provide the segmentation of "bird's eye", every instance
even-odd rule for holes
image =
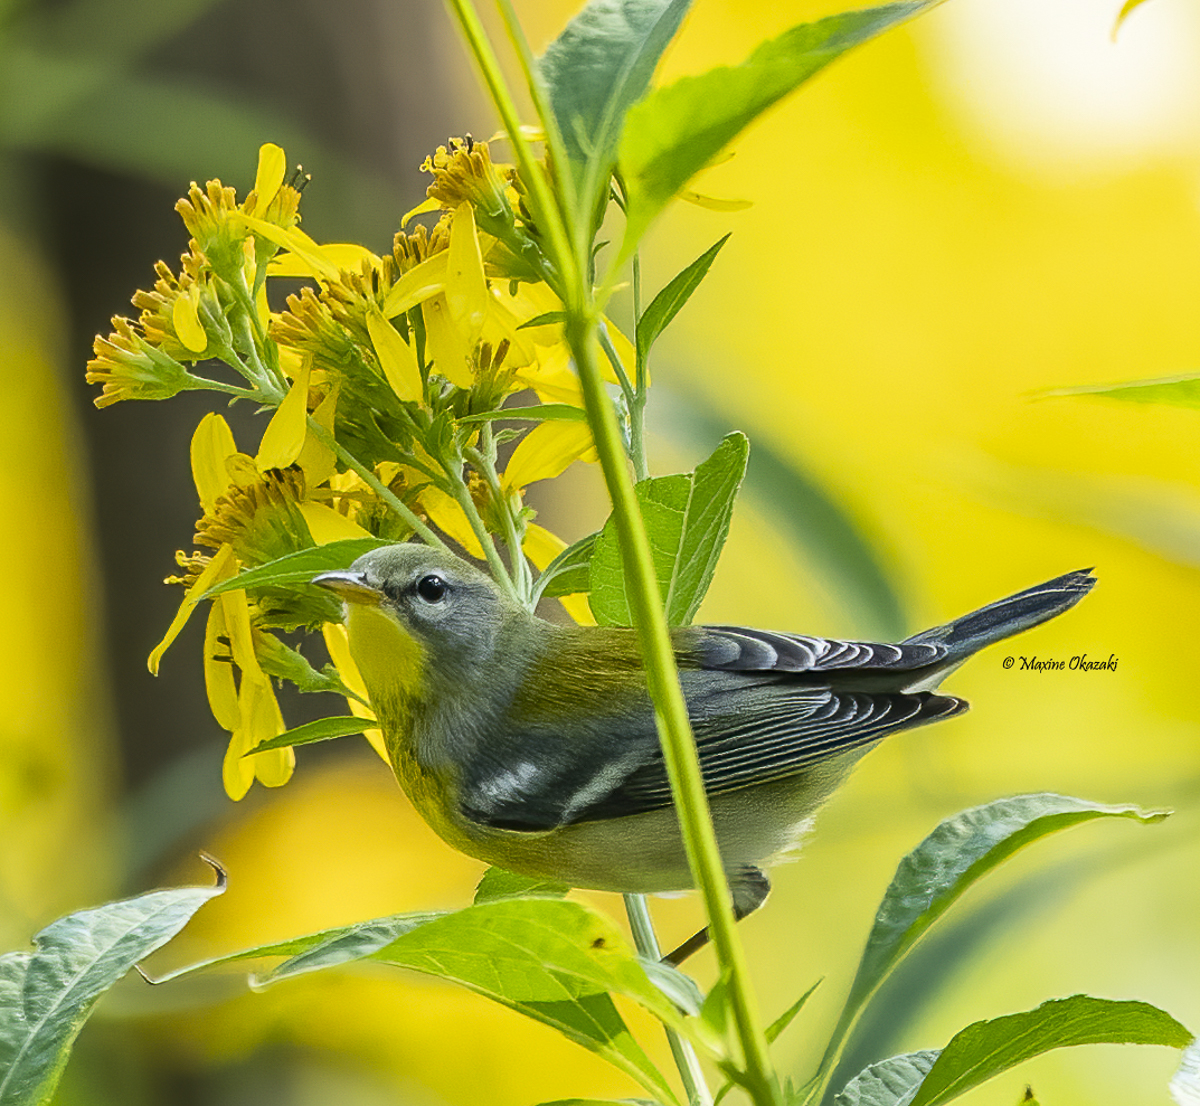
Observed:
[[[440,602],[445,596],[448,590],[448,585],[444,579],[437,575],[431,574],[423,577],[417,582],[416,591],[419,597],[430,604]]]

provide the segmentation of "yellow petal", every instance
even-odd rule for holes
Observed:
[[[372,306],[367,309],[366,322],[369,335],[387,380],[396,395],[403,401],[420,402],[423,396],[423,385],[415,348],[403,339],[392,324]]]
[[[242,687],[245,695],[240,704],[246,721],[247,745],[250,749],[283,733],[286,728],[271,683],[244,679]],[[267,787],[278,787],[286,783],[292,774],[295,762],[294,750],[288,747],[264,752],[247,759],[255,776]]]
[[[526,527],[526,531],[522,547],[525,554],[539,571],[543,570],[562,552],[567,548],[567,544],[561,539],[548,530],[534,523],[529,523]]]
[[[265,430],[256,460],[258,472],[265,472],[270,469],[282,469],[293,463],[300,454],[307,436],[308,394],[312,360],[306,358],[303,365],[287,394],[279,405]]]
[[[526,367],[517,370],[515,379],[517,383],[534,390],[543,403],[565,403],[579,407],[583,406],[582,389],[577,375],[573,369],[569,351],[563,343],[557,343],[551,346],[537,346],[537,360]]]
[[[334,541],[351,538],[371,537],[368,531],[346,516],[324,504],[313,502],[299,504],[299,510],[305,521],[316,544],[321,545]]]
[[[236,452],[226,459],[225,465],[227,484],[231,483],[243,488],[253,487],[260,482],[260,476],[255,459],[243,453]]]
[[[323,259],[340,269],[358,273],[362,271],[363,263],[367,262],[374,270],[381,267],[380,257],[365,247],[352,243],[331,243],[318,246]],[[312,265],[292,252],[284,252],[273,257],[268,264],[268,275],[272,277],[308,277],[313,275]]]
[[[473,344],[468,344],[465,332],[452,323],[444,296],[437,296],[425,301],[421,306],[426,335],[426,351],[436,371],[452,383],[464,389],[471,387],[474,382],[470,359]]]
[[[461,505],[452,497],[431,484],[420,493],[420,502],[424,511],[437,526],[461,546],[472,556],[478,559],[484,559],[484,551]]]
[[[282,148],[272,143],[265,143],[260,148],[254,190],[256,194],[256,210],[261,212],[266,210],[281,186],[286,170],[286,155]]]
[[[412,268],[395,283],[385,297],[382,312],[386,318],[393,318],[445,290],[449,258],[449,250],[441,250]]]
[[[402,216],[400,225],[402,230],[406,228],[408,222],[415,216],[427,213],[441,210],[441,202],[432,197],[430,197],[408,211]]]
[[[351,656],[346,629],[342,624],[326,623],[321,630],[331,659],[345,685],[365,699],[367,694],[364,682]],[[388,759],[381,729],[373,728],[365,731],[365,736],[378,755],[388,764]],[[373,713],[361,703],[354,699],[347,698],[348,707],[355,716],[374,719]]]
[[[502,486],[508,490],[523,488],[536,481],[557,476],[572,463],[590,453],[594,459],[594,445],[590,429],[585,422],[557,420],[540,423],[517,444],[502,477]]]
[[[304,473],[306,485],[310,488],[315,488],[335,474],[337,461],[333,450],[315,437],[310,429],[307,433],[303,447],[296,461]],[[336,384],[312,413],[313,420],[331,434],[333,433],[339,388]]]
[[[232,432],[223,417],[216,413],[209,413],[202,418],[191,440],[190,453],[192,472],[201,505],[206,514],[214,510],[217,498],[225,493],[230,483],[227,462],[237,451]]]
[[[455,210],[451,226],[446,291],[446,301],[451,322],[463,333],[465,343],[472,348],[478,342],[488,302],[487,287],[472,206],[465,201]]]
[[[176,334],[184,346],[191,352],[202,353],[207,347],[208,339],[199,317],[199,285],[193,284],[186,293],[177,295],[172,305],[172,321]]]
[[[240,726],[232,734],[223,760],[222,771],[223,784],[227,794],[235,801],[242,799],[248,791],[254,779],[255,772],[249,758],[243,756],[252,745],[252,736],[249,727]]]
[[[558,597],[561,605],[578,625],[593,626],[597,624],[595,617],[591,609],[587,594],[583,593],[577,593]]]
[[[187,622],[201,595],[217,583],[233,575],[236,568],[231,545],[225,544],[218,551],[186,593],[178,611],[163,638],[148,657],[148,668],[152,674],[157,675],[161,658]]]
[[[204,646],[204,673],[207,696],[214,718],[223,729],[232,732],[240,726],[241,722],[234,668],[228,645],[221,640],[228,636],[222,603],[212,603],[206,626]]]
[[[222,593],[214,599],[222,605],[233,661],[241,671],[243,688],[247,680],[256,680],[261,683],[268,681],[260,666],[254,646],[248,603],[245,591],[235,590]]]
[[[337,265],[325,255],[324,248],[304,232],[296,228],[285,229],[259,218],[242,213],[237,216],[253,233],[294,254],[307,268],[305,275],[328,281],[336,279],[339,271]]]

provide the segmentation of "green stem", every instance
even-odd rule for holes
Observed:
[[[466,484],[461,475],[462,466],[460,462],[457,474],[448,470],[447,474],[452,484],[455,498],[462,509],[481,547],[492,575],[498,584],[517,602],[524,602],[519,589],[500,556],[492,537],[482,519]]]
[[[436,548],[447,549],[445,543],[418,516],[381,482],[371,469],[359,461],[337,441],[333,434],[309,415],[307,420],[309,429],[315,438],[333,451],[339,460],[362,478],[367,485],[379,496],[381,500],[425,541]]]
[[[467,448],[464,452],[468,460],[483,477],[487,484],[493,500],[501,514],[511,563],[514,582],[520,600],[526,608],[532,610],[536,603],[533,598],[533,580],[518,531],[517,521],[511,508],[510,496],[505,493],[495,467],[490,424],[485,424],[483,437],[487,444],[486,450]]]
[[[712,1106],[713,1098],[706,1081],[697,1055],[691,1043],[669,1027],[664,1027],[673,1056],[688,1097],[689,1106]],[[662,954],[653,925],[645,895],[639,894],[624,894],[624,900],[636,948],[642,956],[652,961],[660,960]]]
[[[521,131],[519,114],[487,35],[471,0],[446,0],[457,19],[512,145],[524,181],[529,190],[540,220],[539,231],[546,236],[550,256],[561,265],[573,257],[568,234],[552,191],[534,156],[529,142]],[[542,121],[549,142],[553,122]],[[551,147],[556,158],[562,157],[561,141],[558,148]],[[573,283],[568,274],[563,273],[567,286]]]
[[[626,464],[619,429],[601,377],[595,354],[597,322],[594,316],[570,313],[564,329],[579,371],[589,421],[612,502],[632,614],[646,668],[649,689],[654,703],[662,748],[689,863],[708,916],[711,941],[728,981],[732,1018],[742,1053],[743,1082],[757,1106],[781,1106],[781,1094],[752,992],[744,952],[736,931],[730,891],[718,848],[691,727],[659,592],[648,539]]]
[[[634,395],[628,402],[630,429],[630,451],[637,481],[644,479],[649,475],[645,439],[645,413],[648,395],[648,373],[636,337],[642,315],[640,250],[634,252],[632,263],[633,289],[633,309],[636,365]]]

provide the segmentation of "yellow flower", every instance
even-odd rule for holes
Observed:
[[[86,379],[88,384],[102,384],[102,393],[93,402],[101,408],[123,400],[156,400],[169,398],[194,386],[195,382],[182,365],[147,342],[129,320],[119,316],[112,319],[113,331],[105,338],[97,336],[93,344],[94,356],[87,364]]]
[[[540,423],[525,435],[515,448],[501,478],[502,487],[506,490],[522,489],[535,481],[557,477],[575,460],[596,460],[596,454],[591,432],[586,422],[569,420],[551,420]]]

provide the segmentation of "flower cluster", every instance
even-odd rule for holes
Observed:
[[[87,380],[102,386],[98,407],[126,399],[164,399],[186,390],[208,390],[270,411],[254,453],[239,451],[227,421],[215,413],[203,417],[192,440],[192,466],[200,510],[192,553],[177,553],[180,572],[167,581],[185,589],[179,612],[149,661],[152,672],[197,606],[209,602],[203,665],[213,716],[232,735],[223,770],[227,792],[240,799],[256,779],[271,787],[287,782],[294,762],[276,692],[278,682],[342,695],[360,718],[373,717],[346,644],[340,607],[326,592],[271,569],[308,550],[415,539],[456,545],[483,561],[518,600],[533,603],[535,577],[566,545],[534,522],[525,489],[595,454],[561,324],[562,307],[525,210],[514,170],[492,162],[487,143],[464,140],[441,147],[423,166],[434,175],[427,201],[408,215],[388,251],[380,256],[357,244],[320,244],[299,227],[300,170],[288,178],[282,149],[263,146],[254,188],[243,202],[219,181],[192,187],[177,207],[191,237],[177,272],[159,262],[154,287],[134,296],[138,319],[116,318],[110,336],[97,338]],[[285,636],[298,632],[322,635],[331,663],[316,669]],[[304,278],[308,284],[273,310],[268,283],[277,277]],[[609,323],[620,373],[635,359],[628,341]],[[564,597],[564,605],[579,620],[590,618],[583,597]],[[432,227],[408,222],[422,212],[437,214]]]

